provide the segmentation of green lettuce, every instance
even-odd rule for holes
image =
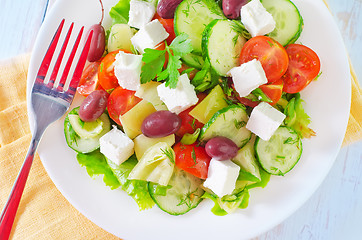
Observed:
[[[140,210],[144,210],[147,209],[152,208],[155,204],[148,191],[148,182],[141,180],[129,180],[127,179],[131,171],[135,166],[139,162],[134,154],[126,161],[118,166],[112,162],[108,160],[108,163],[110,167],[120,183],[122,189],[130,196],[135,200],[138,205]]]
[[[300,97],[300,93],[296,94],[290,99],[288,103],[284,109],[284,113],[286,117],[284,121],[285,125],[295,130],[300,137],[303,138],[309,138],[316,135],[316,133],[310,128],[307,126],[311,123],[310,118],[305,112],[303,106],[303,102],[304,102]]]
[[[77,159],[80,165],[86,167],[87,173],[92,177],[95,175],[104,175],[103,179],[104,183],[112,189],[117,189],[120,185],[120,183],[107,163],[107,162],[104,156],[98,150],[93,152],[84,154],[82,153],[78,153],[77,155]]]
[[[115,24],[119,23],[122,24],[127,24],[129,19],[130,1],[131,0],[120,0],[116,5],[112,7],[109,13],[109,14],[112,19],[112,25]]]

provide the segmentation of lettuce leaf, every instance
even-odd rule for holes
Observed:
[[[104,183],[112,189],[117,189],[120,185],[120,183],[107,163],[107,162],[104,156],[98,150],[90,153],[82,154],[84,153],[78,153],[77,155],[77,159],[80,165],[86,167],[87,173],[92,177],[95,175],[104,175],[103,179]]]
[[[284,114],[286,115],[284,122],[286,126],[290,127],[296,131],[301,138],[309,138],[316,135],[316,133],[310,128],[307,126],[311,123],[310,118],[305,112],[303,107],[303,103],[304,101],[300,98],[300,94],[299,93],[294,95],[294,97],[290,99],[284,110]]]
[[[118,166],[111,161],[107,160],[110,167],[120,183],[122,189],[130,196],[135,200],[138,205],[140,210],[144,210],[147,209],[152,208],[155,204],[148,191],[148,182],[141,180],[129,180],[127,179],[130,173],[135,166],[139,162],[134,154],[125,162]]]
[[[115,24],[119,23],[123,24],[127,24],[129,19],[130,1],[131,0],[120,0],[116,5],[112,7],[109,13],[109,14],[112,19],[112,25]]]

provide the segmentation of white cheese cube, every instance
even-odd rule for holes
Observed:
[[[118,80],[119,85],[123,88],[135,91],[139,88],[140,84],[140,78],[142,63],[142,55],[138,55],[126,53],[122,51],[121,51],[115,56],[114,69],[114,73],[116,77]]]
[[[156,11],[154,5],[148,2],[144,1],[135,0],[131,0],[130,3],[129,18],[128,25],[132,27],[140,29],[141,28],[151,21]]]
[[[165,104],[167,106],[168,110],[177,114],[196,104],[198,101],[194,87],[190,82],[189,78],[188,78],[187,74],[184,74],[179,77],[178,82],[176,88],[170,88],[169,86],[165,87],[165,82],[157,87],[157,91],[160,98]]]
[[[232,193],[235,188],[236,181],[239,175],[240,167],[234,163],[230,160],[219,161],[213,158],[210,162],[208,170],[208,176],[203,185],[211,190],[220,197],[227,195]]]
[[[158,44],[166,39],[169,35],[163,26],[159,21],[160,20],[156,19],[147,24],[136,33],[131,39],[131,41],[133,45],[140,53],[144,53],[144,49],[149,48],[153,48]]]
[[[259,86],[268,82],[264,71],[259,60],[254,59],[241,65],[237,67],[232,68],[228,73],[232,78],[234,85],[235,89],[241,97],[244,97],[251,93],[255,89],[259,87]]]
[[[134,142],[125,134],[120,130],[119,130],[114,126],[112,130],[107,133],[100,138],[100,152],[106,156],[104,157],[106,157],[117,165],[119,165],[125,161],[131,156],[133,155],[134,151]]]
[[[276,24],[272,16],[264,7],[260,1],[261,0],[252,0],[241,8],[240,13],[241,21],[244,25],[251,35],[253,37],[267,34],[273,31],[276,25]]]
[[[276,109],[269,104],[265,102],[261,102],[252,110],[251,115],[245,127],[258,136],[263,140],[268,141],[284,120],[286,115]]]

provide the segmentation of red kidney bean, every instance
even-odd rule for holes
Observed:
[[[107,104],[108,94],[106,91],[102,90],[98,90],[94,91],[84,99],[80,106],[79,111],[78,113],[81,120],[87,122],[94,121],[101,116],[104,111],[105,111]]]
[[[231,139],[224,137],[219,136],[211,139],[206,143],[205,148],[206,152],[209,156],[214,158],[218,160],[229,160],[236,156],[239,148],[237,146]]]
[[[151,114],[145,118],[142,124],[141,129],[142,133],[146,136],[151,138],[164,137],[174,133],[178,131],[178,130],[181,126],[181,118],[177,115],[176,114],[166,110],[161,110],[163,111],[158,111]]]
[[[160,0],[157,6],[157,12],[160,17],[166,19],[170,19],[174,18],[174,15],[176,7],[183,1],[181,0]]]
[[[102,56],[105,50],[105,32],[103,26],[100,24],[95,24],[91,26],[88,32],[88,35],[90,31],[93,30],[93,34],[89,51],[88,56],[88,61],[93,62],[99,60]]]
[[[226,17],[230,19],[235,19],[240,17],[240,13],[241,7],[248,3],[250,1],[246,0],[223,0],[222,3],[223,12]]]

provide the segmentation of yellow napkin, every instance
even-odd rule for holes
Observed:
[[[14,225],[11,237],[14,239],[37,239],[35,240],[48,239],[118,239],[97,226],[91,222],[77,211],[61,194],[54,185],[46,173],[38,156],[36,156],[27,183]],[[12,187],[14,181],[25,157],[31,136],[28,124],[26,108],[26,78],[30,55],[24,55],[0,63],[0,164],[1,168],[0,173],[0,210],[4,206]],[[356,141],[362,139],[362,102],[361,89],[354,73],[352,69],[352,101],[350,118],[347,130],[343,144],[346,145]]]
[[[90,221],[76,210],[62,195],[57,189],[46,173],[38,156],[36,156],[27,182],[14,224],[11,235],[11,239],[25,240],[30,239],[38,240],[47,239],[102,239],[107,240],[120,239],[105,231]],[[6,61],[0,62],[0,178],[0,211],[3,209],[14,182],[24,160],[31,138],[27,117],[26,106],[26,79],[30,55],[25,55]]]

